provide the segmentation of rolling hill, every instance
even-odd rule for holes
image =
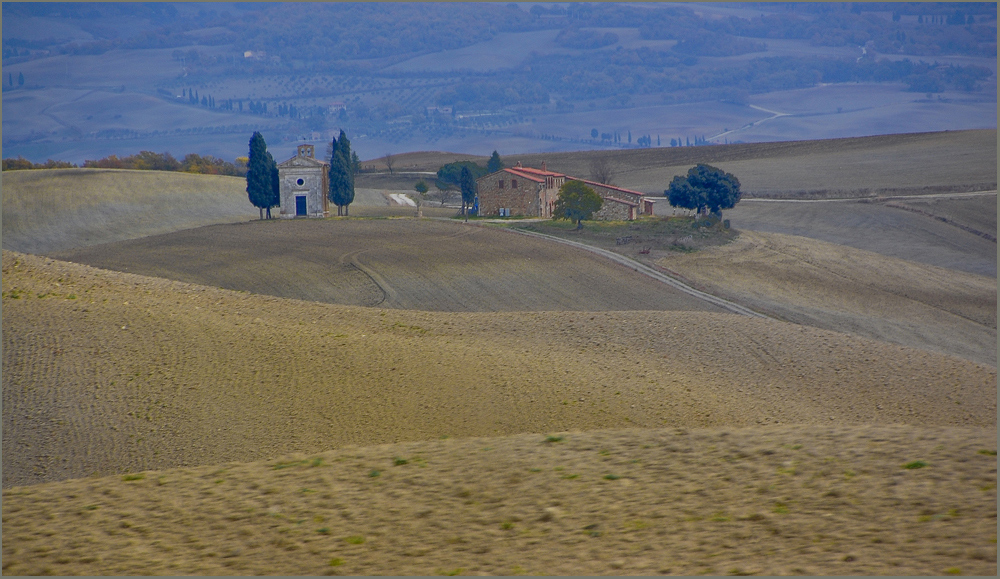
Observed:
[[[382,206],[382,187],[372,187],[353,218],[260,222],[246,199],[242,181],[163,173],[28,171],[4,172],[3,331],[3,574],[391,574],[996,574],[996,274],[978,270],[996,243],[969,231],[996,227],[983,195],[971,202],[928,195],[995,185],[995,130],[841,141],[656,151],[657,158],[619,158],[620,178],[663,177],[693,161],[745,164],[750,184],[781,197],[855,196],[892,190],[924,195],[888,203],[747,201],[731,213],[740,233],[733,242],[687,254],[656,254],[656,263],[691,283],[772,316],[757,319],[723,312],[592,254],[489,227],[397,217],[413,210]],[[929,264],[899,257],[949,245],[972,256],[966,264]],[[909,245],[861,225],[898,214]],[[591,155],[546,156],[549,167],[580,173]]]

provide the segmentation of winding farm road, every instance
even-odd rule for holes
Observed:
[[[524,235],[538,237],[565,244],[597,254],[659,281],[690,295],[737,314],[758,318],[769,318],[769,317],[732,302],[693,288],[656,270],[620,254],[585,244],[545,234],[514,228],[508,230]]]

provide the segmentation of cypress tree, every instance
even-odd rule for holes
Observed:
[[[25,81],[23,73],[19,72],[18,83],[19,86],[23,86],[23,85]]]
[[[460,184],[462,199],[462,211],[463,215],[467,215],[467,207],[471,207],[475,200],[475,181],[470,170],[467,166],[463,166],[462,169],[460,179]]]
[[[346,214],[344,209],[353,199],[353,180],[350,169],[349,161],[343,155],[344,148],[335,138],[331,144],[332,152],[330,162],[330,166],[328,174],[329,188],[328,199],[338,207],[338,217]],[[341,130],[340,141],[346,139],[346,135]],[[349,141],[346,146],[349,150]]]
[[[487,168],[487,173],[493,173],[500,170],[504,168],[505,166],[503,162],[500,158],[497,151],[495,149],[487,163],[486,170]]]
[[[267,219],[272,219],[270,208],[280,206],[280,180],[277,165],[270,152],[266,152],[266,157],[270,172],[270,187],[268,190],[268,196],[266,202],[266,213]]]
[[[249,143],[249,151],[247,177],[247,191],[250,202],[259,209],[261,219],[264,219],[263,208],[269,208],[273,189],[273,177],[271,169],[274,161],[266,149],[266,144],[260,132],[254,132]]]
[[[355,184],[354,173],[352,165],[352,154],[350,142],[342,129],[339,136],[337,149],[338,149],[348,185],[343,194],[345,215],[349,215],[349,205],[355,200]]]

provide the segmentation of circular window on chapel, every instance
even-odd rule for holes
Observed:
[[[304,180],[302,178],[298,178],[296,182],[298,186],[302,186],[304,184]]]

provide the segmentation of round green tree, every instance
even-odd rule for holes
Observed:
[[[721,219],[722,209],[732,209],[741,198],[740,181],[733,175],[710,165],[699,164],[689,170],[686,177],[675,176],[665,192],[671,206],[695,210],[701,212],[706,210],[715,216]]]
[[[594,190],[580,181],[572,180],[567,180],[559,190],[553,213],[553,219],[568,219],[574,221],[577,225],[577,229],[581,229],[583,220],[591,219],[594,213],[601,209],[603,199]]]

